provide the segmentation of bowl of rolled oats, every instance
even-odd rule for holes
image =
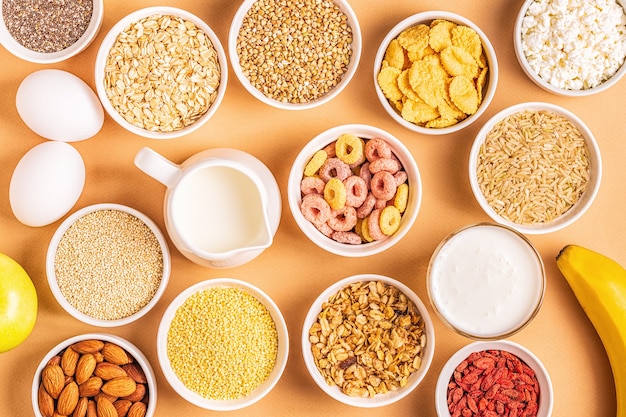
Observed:
[[[559,230],[575,222],[589,209],[599,190],[602,174],[602,163],[600,150],[593,134],[580,118],[565,108],[550,103],[529,102],[516,104],[501,111],[488,120],[477,134],[471,149],[469,159],[469,178],[472,191],[481,208],[495,221],[526,234],[544,234]]]
[[[279,308],[263,290],[242,280],[227,278],[215,278],[191,285],[177,296],[168,307],[162,317],[157,334],[157,352],[160,365],[166,379],[171,386],[182,398],[201,408],[217,411],[237,410],[254,404],[268,394],[278,382],[286,366],[289,350],[289,340],[287,327]]]
[[[420,298],[407,286],[393,278],[374,274],[362,274],[344,278],[331,285],[318,296],[310,308],[304,322],[301,342],[305,365],[314,382],[328,395],[338,401],[348,405],[364,408],[382,407],[393,403],[410,394],[422,381],[426,375],[433,359],[435,344],[434,328],[429,313]]]
[[[602,92],[614,85],[626,74],[626,17],[623,0],[603,0],[597,3],[585,2],[565,2],[553,0],[527,0],[522,4],[514,25],[514,45],[517,59],[523,71],[536,85],[547,91],[558,95],[576,97],[586,96]]]
[[[430,135],[442,135],[459,131],[476,121],[485,111],[494,97],[498,81],[499,70],[495,50],[486,35],[475,23],[458,14],[444,11],[427,11],[410,16],[396,24],[388,33],[380,44],[375,58],[373,76],[376,93],[385,111],[400,125],[414,132]]]
[[[204,125],[216,112],[225,94],[227,83],[228,72],[226,56],[218,37],[204,21],[187,11],[172,7],[159,6],[141,9],[127,15],[114,25],[104,38],[97,55],[95,66],[96,90],[105,110],[120,126],[137,135],[155,139],[169,139],[189,134]]]
[[[319,106],[333,99],[348,85],[357,69],[361,54],[362,40],[359,23],[356,15],[346,0],[305,0],[297,3],[284,0],[244,0],[235,15],[230,27],[228,49],[232,67],[237,77],[246,90],[260,101],[276,108],[290,110],[303,110]]]

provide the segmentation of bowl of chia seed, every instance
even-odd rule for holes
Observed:
[[[75,212],[62,223],[53,236],[49,245],[46,260],[46,271],[49,287],[62,308],[75,318],[90,325],[101,327],[112,327],[124,325],[135,321],[152,309],[165,291],[171,270],[168,246],[162,233],[154,222],[144,214],[132,208],[118,204],[103,203],[85,207]]]
[[[80,53],[90,45],[100,30],[103,18],[104,0],[54,0],[50,1],[30,0],[2,0],[0,7],[0,43],[11,53],[21,59],[35,63],[48,64],[63,61]]]

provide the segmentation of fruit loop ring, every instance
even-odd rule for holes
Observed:
[[[373,138],[366,142],[364,151],[367,160],[371,162],[381,158],[391,158],[393,153],[391,149],[387,143],[382,139],[378,138]]]
[[[302,199],[301,210],[304,217],[310,222],[316,225],[319,224],[324,224],[330,217],[331,210],[329,205],[321,195],[313,194],[309,194]]]
[[[344,232],[337,231],[332,233],[331,237],[338,242],[348,244],[356,245],[362,243],[362,238],[357,233],[348,231]]]
[[[386,171],[380,171],[372,176],[370,186],[373,196],[380,200],[389,200],[393,198],[396,192],[397,188],[396,182],[394,176],[390,173]]]
[[[348,165],[360,163],[364,161],[364,149],[362,139],[352,134],[343,134],[336,140],[335,148],[336,156]]]
[[[398,230],[400,223],[401,218],[401,214],[399,210],[394,206],[388,206],[381,210],[379,220],[380,229],[384,235],[389,236],[393,234]]]
[[[314,194],[323,194],[325,185],[326,184],[321,178],[312,176],[307,176],[302,180],[301,185],[301,191],[303,195]]]
[[[346,202],[346,189],[342,181],[337,178],[331,178],[326,184],[324,190],[324,199],[332,209],[337,210],[341,209],[345,206]]]
[[[386,171],[392,174],[398,173],[401,167],[400,163],[396,160],[391,158],[380,158],[370,163],[369,169],[372,174],[375,174],[382,171]]]
[[[371,212],[373,210],[376,203],[376,198],[369,192],[365,199],[363,203],[357,210],[357,217],[362,219],[367,217]]]
[[[346,163],[335,157],[336,158],[328,158],[320,168],[319,173],[320,178],[327,182],[332,178],[336,178],[342,181],[352,174],[350,167]]]
[[[358,176],[353,175],[344,180],[344,184],[346,191],[346,204],[353,207],[360,207],[364,202],[368,194],[368,189],[367,185],[363,179]]]
[[[330,217],[327,223],[334,231],[342,232],[346,232],[350,231],[356,226],[357,220],[356,211],[354,207],[349,206],[345,206],[341,209],[337,210],[331,210]]]
[[[322,150],[316,152],[312,158],[306,166],[304,170],[304,174],[306,177],[310,177],[314,175],[322,166],[326,161],[328,157],[327,153]]]
[[[367,227],[370,235],[373,240],[382,240],[388,237],[381,229],[380,224],[380,216],[382,212],[382,209],[374,209],[371,213],[367,220]]]
[[[395,198],[394,197],[393,205],[397,208],[400,213],[404,213],[406,209],[408,202],[408,194],[409,188],[407,184],[403,183],[398,186]]]
[[[372,174],[370,170],[369,171],[370,162],[366,162],[360,167],[359,171],[359,175],[365,182],[367,187],[369,188]]]

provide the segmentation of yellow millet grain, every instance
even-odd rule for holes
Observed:
[[[186,387],[205,398],[215,400],[231,400],[240,398],[249,394],[267,379],[276,362],[278,347],[278,337],[275,324],[269,312],[261,302],[250,294],[240,289],[222,287],[200,291],[191,296],[177,309],[168,332],[167,343],[167,354],[173,371]]]

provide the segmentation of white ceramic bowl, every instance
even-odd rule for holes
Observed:
[[[273,107],[286,110],[305,110],[320,106],[328,102],[340,94],[349,83],[357,70],[360,59],[362,48],[362,37],[359,23],[356,15],[347,0],[334,0],[341,10],[348,17],[348,23],[352,30],[352,55],[347,70],[343,75],[340,82],[327,93],[323,96],[317,99],[303,103],[292,103],[280,101],[267,96],[261,91],[256,88],[249,80],[243,71],[237,51],[237,40],[240,28],[246,15],[257,0],[244,0],[241,4],[234,17],[230,27],[228,42],[228,48],[231,65],[235,74],[245,89],[253,96],[262,102]]]
[[[2,5],[0,5],[0,43],[11,53],[21,59],[38,64],[52,64],[66,60],[78,54],[87,48],[93,41],[98,34],[103,20],[104,12],[104,0],[93,0],[93,7],[92,16],[89,24],[82,36],[72,45],[60,51],[47,53],[35,51],[24,46],[14,39],[7,29],[3,15]]]
[[[418,296],[408,287],[399,281],[385,276],[373,274],[362,274],[345,278],[334,283],[321,293],[312,304],[303,324],[301,345],[305,364],[309,373],[319,388],[332,398],[340,402],[354,407],[369,408],[382,407],[397,402],[415,390],[425,377],[433,360],[435,345],[435,334],[433,324],[427,309]],[[405,386],[396,390],[366,398],[345,395],[337,385],[329,385],[315,363],[311,349],[311,343],[309,339],[309,330],[316,321],[324,303],[328,301],[330,297],[334,295],[346,286],[354,283],[378,281],[396,288],[404,294],[408,299],[414,303],[424,322],[424,333],[426,337],[426,344],[422,351],[421,367],[410,375]]]
[[[475,197],[481,207],[490,218],[497,222],[515,229],[522,233],[529,234],[541,234],[550,233],[561,229],[571,224],[581,217],[591,205],[599,190],[602,174],[602,163],[600,150],[593,134],[580,118],[567,109],[553,104],[540,102],[528,102],[514,105],[502,110],[487,121],[477,134],[470,152],[469,161],[469,181]],[[567,118],[580,132],[584,136],[590,161],[590,177],[586,189],[575,205],[559,217],[550,221],[525,225],[519,224],[502,217],[489,205],[479,186],[476,174],[477,165],[480,148],[486,136],[497,123],[506,117],[526,110],[535,111],[545,110]]]
[[[132,323],[145,315],[155,306],[163,294],[167,286],[171,270],[171,263],[169,250],[164,236],[156,224],[144,214],[132,208],[120,204],[102,203],[85,207],[73,213],[62,222],[54,234],[49,245],[46,258],[46,273],[49,286],[55,298],[64,310],[77,319],[89,325],[100,327],[115,327]],[[140,220],[152,231],[160,246],[163,262],[163,273],[159,286],[150,301],[145,304],[142,308],[133,314],[119,319],[107,320],[93,317],[77,309],[64,295],[59,286],[55,271],[55,257],[60,242],[67,230],[78,220],[83,216],[102,210],[116,210],[131,214]],[[108,276],[102,279],[107,280]]]
[[[218,37],[207,23],[193,14],[179,8],[164,6],[155,6],[138,10],[129,14],[116,23],[109,31],[103,40],[96,56],[95,69],[96,91],[104,108],[114,121],[128,131],[140,136],[153,139],[169,139],[179,137],[190,133],[200,128],[215,114],[221,103],[226,91],[228,75],[228,67],[226,55]],[[180,129],[169,132],[153,131],[136,126],[126,121],[112,105],[107,96],[104,86],[105,67],[108,55],[118,36],[131,24],[140,20],[155,15],[174,16],[193,23],[204,33],[211,42],[216,52],[220,69],[220,81],[217,91],[217,96],[206,112],[191,124]]]
[[[244,281],[228,278],[216,278],[197,283],[189,287],[178,295],[169,305],[162,318],[158,329],[157,340],[157,351],[159,363],[167,381],[180,396],[192,404],[205,409],[217,411],[227,411],[240,409],[256,403],[268,394],[278,382],[285,368],[289,352],[289,340],[287,327],[281,312],[278,307],[270,297],[260,289],[255,286]],[[178,309],[188,298],[197,293],[212,288],[236,288],[251,295],[263,304],[270,314],[276,327],[278,338],[278,350],[275,364],[267,379],[252,391],[249,395],[234,400],[216,400],[208,399],[186,387],[177,376],[172,367],[168,356],[167,343],[168,333],[173,319]],[[198,372],[205,372],[199,368]]]
[[[330,252],[338,255],[350,257],[363,257],[379,253],[391,247],[401,240],[411,228],[414,223],[420,208],[422,196],[422,186],[420,173],[416,163],[411,153],[401,141],[386,131],[372,126],[356,124],[341,125],[322,132],[307,143],[297,156],[291,168],[288,183],[288,199],[290,208],[296,222],[302,231],[313,243]],[[364,139],[381,138],[385,140],[401,163],[408,176],[409,194],[407,207],[402,217],[399,229],[386,239],[356,245],[337,242],[321,233],[315,226],[304,217],[300,209],[300,205],[302,201],[300,186],[305,167],[314,153],[331,143],[344,133],[351,133]]]
[[[443,367],[440,373],[436,384],[435,393],[435,404],[438,417],[451,417],[448,407],[448,384],[452,378],[456,367],[471,354],[475,352],[481,352],[485,350],[498,350],[508,352],[516,356],[528,365],[535,373],[539,387],[539,393],[537,417],[550,417],[552,414],[554,399],[553,389],[551,380],[547,370],[539,359],[529,350],[520,344],[506,340],[497,340],[493,341],[488,341],[474,342],[466,345],[453,354]]]
[[[38,366],[33,378],[32,389],[32,406],[35,417],[44,417],[40,411],[38,399],[38,392],[41,381],[41,377],[42,371],[51,359],[58,355],[68,347],[78,342],[90,340],[98,340],[104,342],[110,342],[117,345],[122,348],[133,357],[135,363],[139,365],[145,375],[146,379],[148,401],[145,416],[150,417],[155,415],[157,403],[157,381],[152,366],[140,349],[130,342],[123,338],[115,335],[104,333],[89,333],[75,336],[61,342],[50,350],[44,357]]]
[[[427,11],[412,15],[401,21],[389,31],[379,46],[374,63],[373,79],[376,93],[383,107],[392,118],[402,126],[412,131],[428,135],[442,135],[452,133],[460,130],[475,122],[484,112],[490,104],[495,94],[498,81],[498,64],[495,49],[483,31],[474,23],[468,19],[455,13],[444,11]],[[409,122],[403,118],[385,96],[377,80],[387,48],[392,40],[405,30],[413,26],[420,24],[430,25],[435,19],[444,19],[458,24],[467,26],[475,30],[481,39],[484,53],[488,65],[487,80],[482,94],[483,98],[476,112],[463,120],[449,127],[437,128],[428,128]]]
[[[524,73],[538,86],[546,91],[562,96],[577,97],[587,96],[599,93],[608,89],[619,82],[626,73],[626,65],[622,64],[615,74],[611,78],[592,88],[578,90],[561,88],[551,83],[537,73],[529,63],[525,52],[522,40],[522,25],[530,5],[537,2],[535,0],[526,0],[521,6],[515,21],[513,34],[514,42],[514,48],[517,59]],[[586,46],[583,41],[574,38],[575,45],[582,48]],[[624,7],[624,2],[621,0],[616,0],[620,6]],[[554,21],[558,21],[565,19],[562,15]],[[548,59],[543,57],[542,62]],[[548,30],[554,30],[549,27]]]

